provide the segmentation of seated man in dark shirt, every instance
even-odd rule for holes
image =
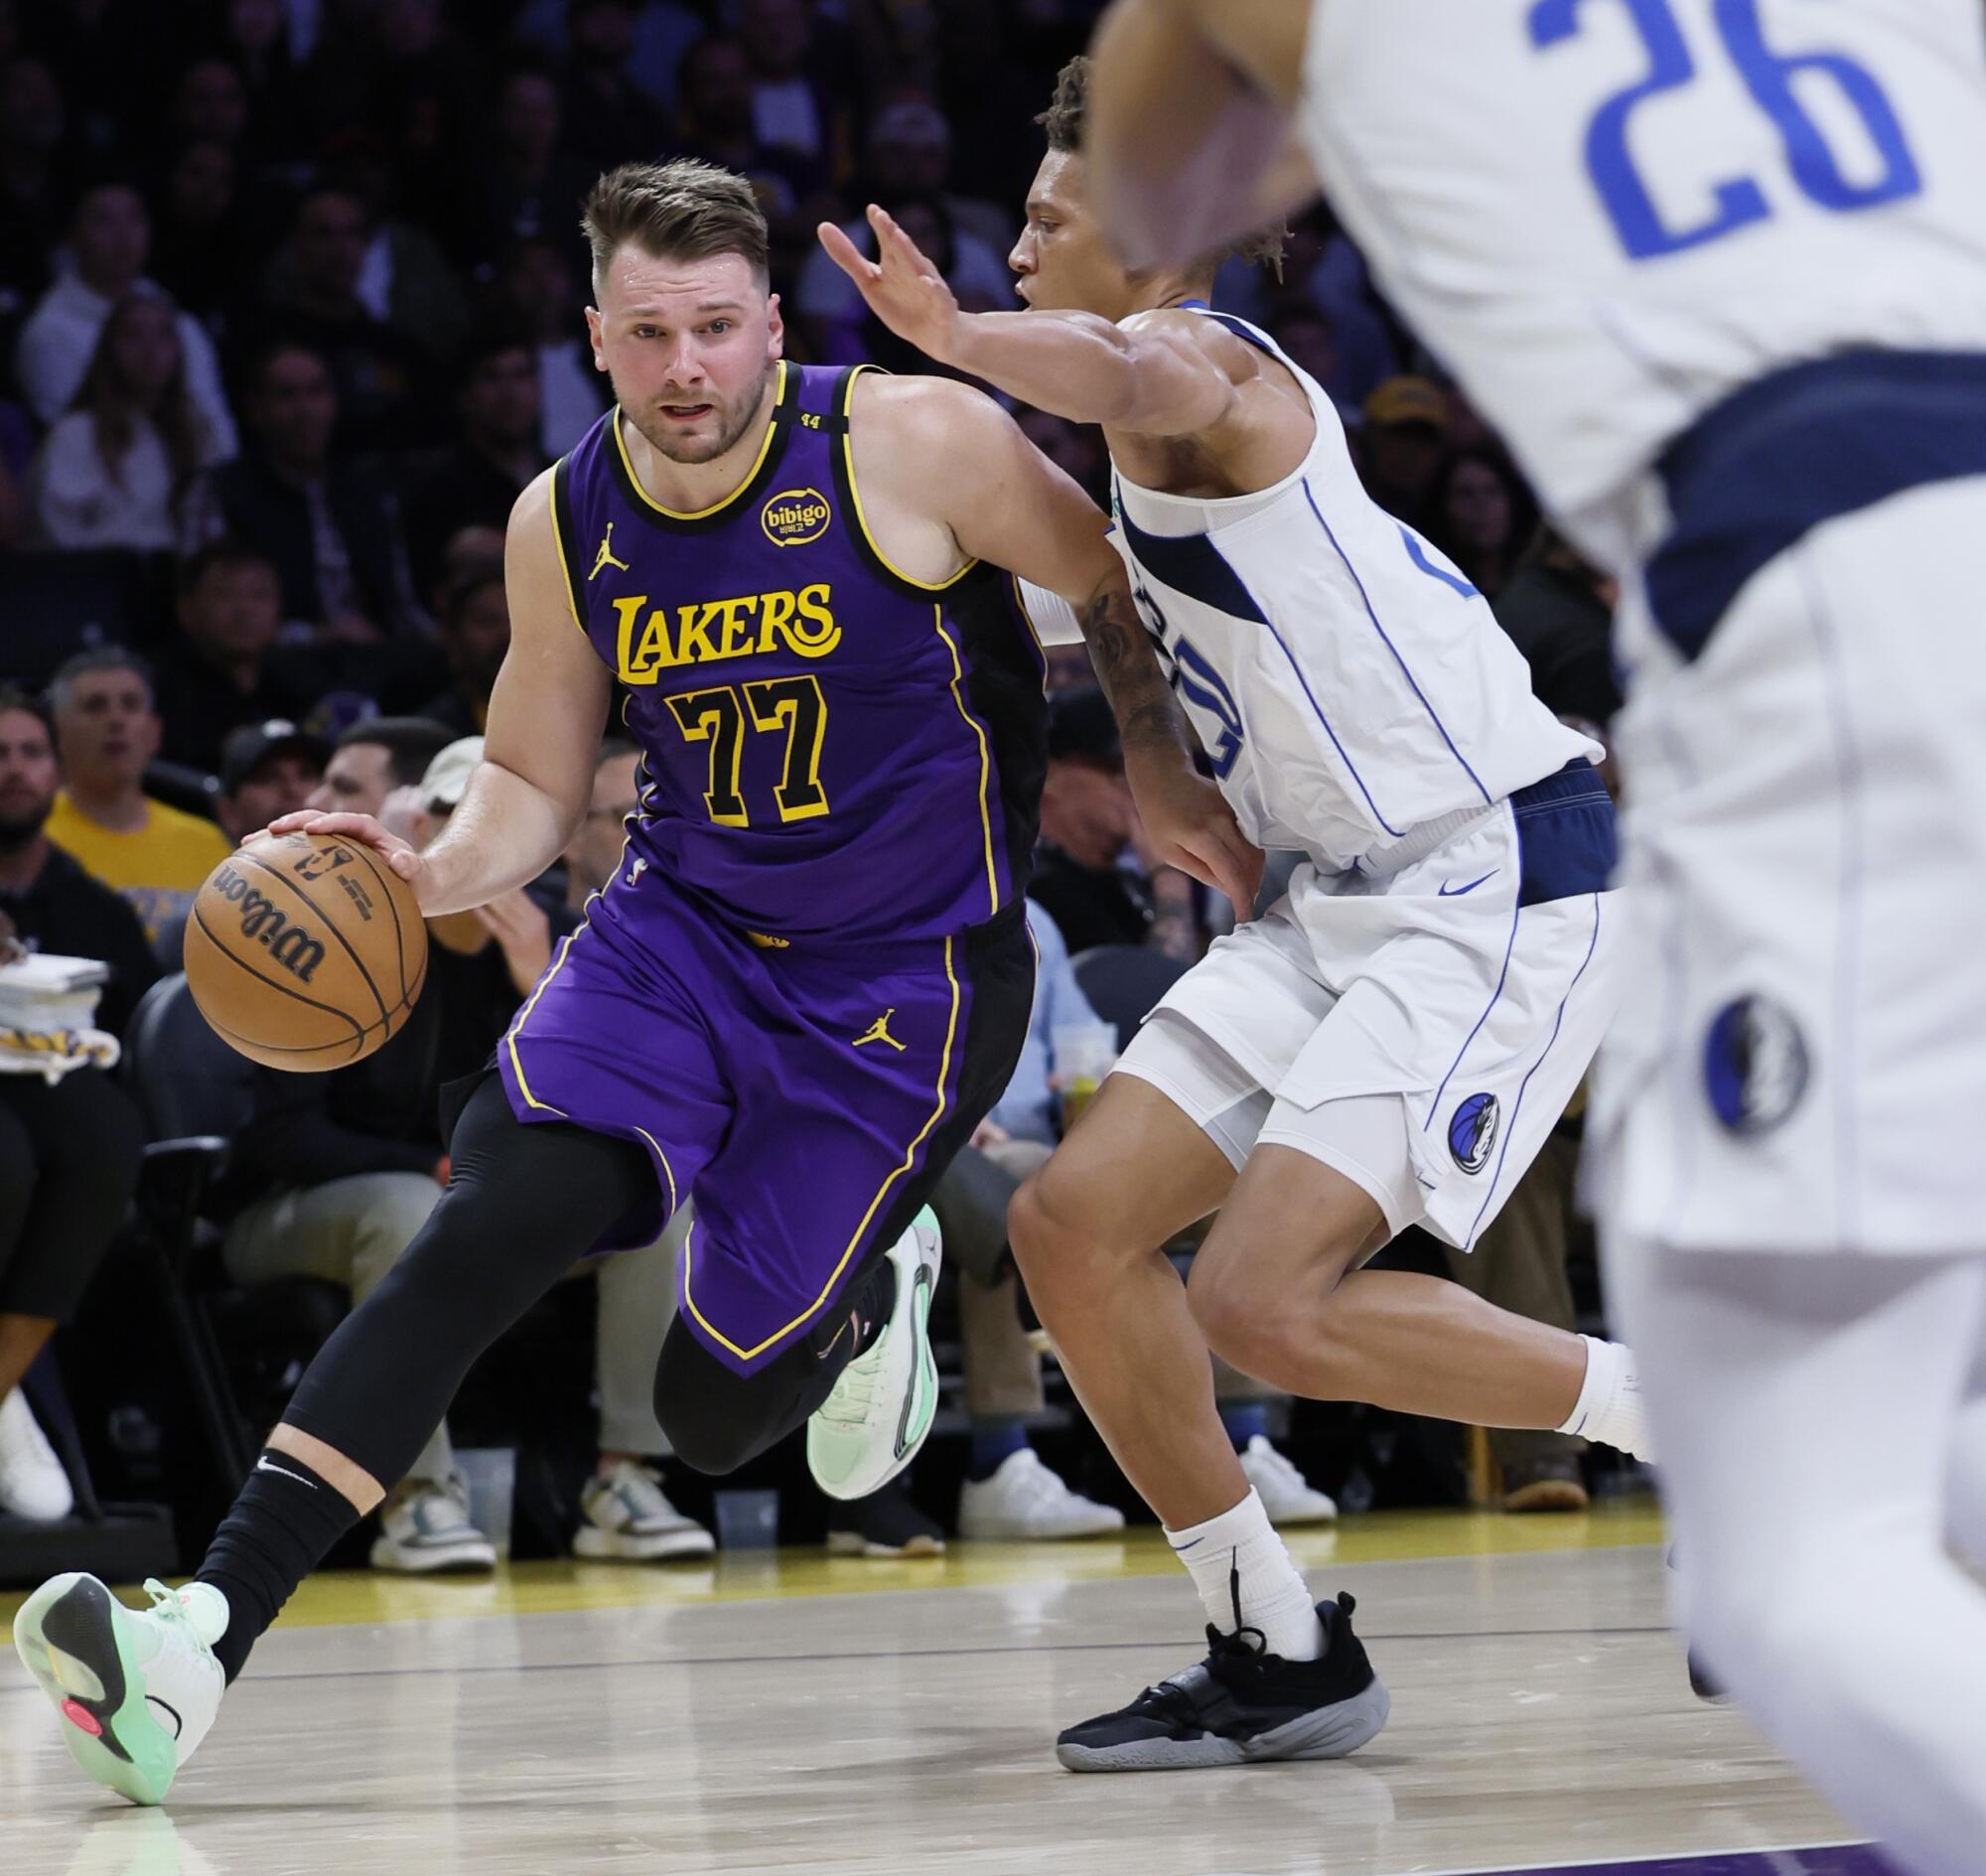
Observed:
[[[224,1235],[222,1258],[233,1280],[249,1286],[291,1275],[314,1275],[350,1286],[355,1305],[379,1284],[427,1220],[447,1180],[447,1163],[438,1107],[444,1083],[478,1073],[551,955],[553,942],[578,922],[562,908],[517,891],[483,909],[430,920],[427,984],[402,1029],[373,1055],[351,1067],[313,1076],[257,1070],[253,1117],[237,1143],[236,1215]],[[496,1548],[469,1520],[467,1495],[444,1424],[438,1427],[399,1488],[385,1503],[370,1559],[375,1569],[416,1573],[494,1567]],[[444,747],[415,788],[395,790],[378,807],[386,823],[420,846],[441,829],[481,758],[480,737]]]
[[[74,1504],[69,1480],[38,1425],[21,1383],[54,1331],[69,1320],[117,1231],[136,1185],[144,1130],[135,1106],[101,1068],[71,1067],[52,1082],[39,1073],[0,1073],[0,1515],[49,1520],[68,1515]],[[52,728],[41,707],[17,690],[0,686],[0,958],[26,950],[96,959],[111,969],[96,1010],[95,1026],[119,1034],[157,970],[143,929],[130,906],[48,840],[44,827],[56,797],[58,772]]]
[[[1146,861],[1143,832],[1124,773],[1115,719],[1101,690],[1087,687],[1060,692],[1051,701],[1048,771],[1041,810],[1042,843],[1030,895],[1049,912],[1073,956],[1105,943],[1152,944],[1190,963],[1201,954],[1191,879],[1181,871]]]

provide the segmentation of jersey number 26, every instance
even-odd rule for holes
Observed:
[[[1874,74],[1838,51],[1778,55],[1765,44],[1757,0],[1713,0],[1712,12],[1725,49],[1757,106],[1777,126],[1793,181],[1809,200],[1828,213],[1850,213],[1919,195],[1922,179],[1895,109]],[[1587,165],[1598,194],[1630,257],[1650,260],[1714,241],[1773,216],[1766,193],[1755,179],[1735,176],[1713,184],[1714,210],[1690,225],[1667,223],[1633,163],[1629,146],[1629,122],[1640,104],[1687,86],[1699,76],[1697,65],[1669,0],[1535,0],[1528,17],[1531,44],[1541,52],[1572,40],[1580,32],[1581,12],[1602,4],[1624,6],[1645,45],[1650,66],[1646,77],[1603,102],[1589,125],[1585,146]],[[1881,167],[1879,174],[1852,181],[1794,86],[1829,80],[1860,120]]]

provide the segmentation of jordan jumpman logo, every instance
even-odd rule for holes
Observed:
[[[613,553],[611,544],[614,521],[607,522],[606,532],[600,545],[596,560],[588,577],[589,583],[610,566],[623,571],[630,570],[628,564]]]
[[[889,1033],[889,1023],[895,1012],[895,1006],[891,1006],[871,1027],[865,1034],[855,1039],[853,1046],[860,1047],[870,1043],[881,1042],[901,1053],[906,1051],[906,1046]]]

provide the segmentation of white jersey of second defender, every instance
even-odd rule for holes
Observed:
[[[1407,320],[1445,359],[1515,452],[1548,505],[1594,553],[1620,567],[1642,555],[1666,523],[1660,492],[1648,470],[1664,446],[1722,398],[1774,368],[1859,345],[1976,352],[1986,334],[1986,23],[1978,0],[1314,0],[1297,122],[1327,194]]]
[[[1384,861],[1441,821],[1483,810],[1598,748],[1557,720],[1533,695],[1528,668],[1482,597],[1439,550],[1372,503],[1359,482],[1329,395],[1254,328],[1222,314],[1223,322],[1289,367],[1311,400],[1317,432],[1304,462],[1274,487],[1245,497],[1207,501],[1165,495],[1113,476],[1114,541],[1129,567],[1138,606],[1243,832],[1264,848],[1303,851],[1327,875]]]

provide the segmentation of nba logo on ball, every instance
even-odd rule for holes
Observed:
[[[1705,1041],[1704,1070],[1707,1094],[1714,1113],[1727,1129],[1742,1136],[1764,1132],[1782,1122],[1800,1100],[1808,1081],[1809,1061],[1800,1028],[1783,1006],[1759,995],[1747,995],[1724,1006],[1714,1018]]]
[[[825,532],[831,518],[831,509],[824,496],[810,488],[784,491],[775,496],[765,505],[761,518],[763,531],[776,546],[789,546],[809,543]]]
[[[1478,1173],[1487,1165],[1496,1136],[1500,1107],[1493,1093],[1481,1092],[1468,1097],[1458,1105],[1449,1124],[1448,1134],[1452,1157],[1459,1168],[1469,1174]]]

